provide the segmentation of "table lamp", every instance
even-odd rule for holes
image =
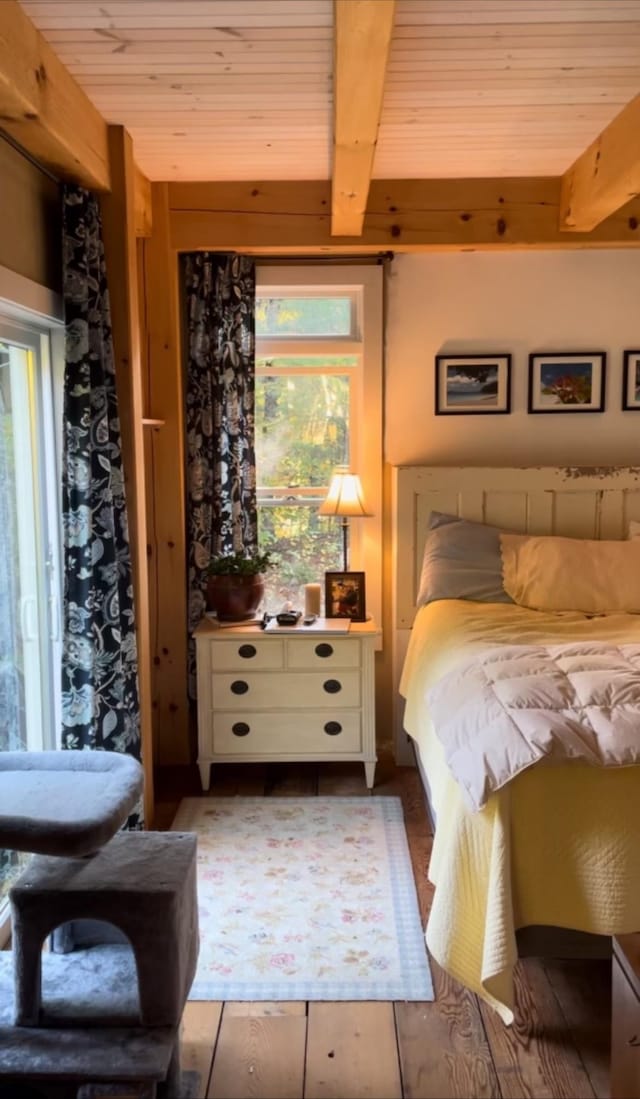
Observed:
[[[333,474],[326,498],[319,508],[318,513],[323,516],[340,516],[342,520],[343,558],[344,562],[343,571],[348,571],[348,541],[349,517],[367,517],[372,514],[367,510],[363,497],[359,476],[346,470],[336,470]]]

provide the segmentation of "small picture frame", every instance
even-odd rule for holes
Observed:
[[[529,361],[528,413],[562,413],[603,412],[605,403],[606,352],[546,352],[530,354]]]
[[[360,571],[325,572],[325,618],[346,618],[356,622],[364,622],[366,618],[365,589],[365,573]]]
[[[448,355],[440,354],[435,357],[435,415],[488,414],[508,414],[510,410],[511,388],[511,354]]]
[[[625,350],[624,355],[622,410],[640,410],[640,350]]]

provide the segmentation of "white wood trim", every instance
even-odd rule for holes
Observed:
[[[25,691],[26,746],[28,750],[41,750],[43,746],[42,725],[42,681],[40,643],[40,601],[38,585],[38,547],[32,441],[32,405],[33,367],[31,350],[9,344],[9,362],[14,435],[15,488],[18,505],[16,510],[20,593],[20,623]]]
[[[0,265],[0,310],[6,311],[13,320],[46,323],[47,327],[55,323],[62,324],[64,320],[64,309],[63,298],[52,290]]]

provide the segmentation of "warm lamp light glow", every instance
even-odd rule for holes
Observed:
[[[338,470],[333,474],[327,495],[317,512],[323,516],[342,516],[344,572],[348,571],[348,517],[367,517],[371,515],[365,504],[359,476],[345,470]]]
[[[328,516],[332,515],[343,516],[369,516],[364,500],[359,475],[344,471],[338,471],[333,474],[327,495],[319,510],[320,515]]]

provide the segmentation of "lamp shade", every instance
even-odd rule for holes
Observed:
[[[318,514],[325,516],[366,517],[372,514],[366,509],[359,475],[342,470],[334,472],[331,481],[326,498],[318,509]]]

